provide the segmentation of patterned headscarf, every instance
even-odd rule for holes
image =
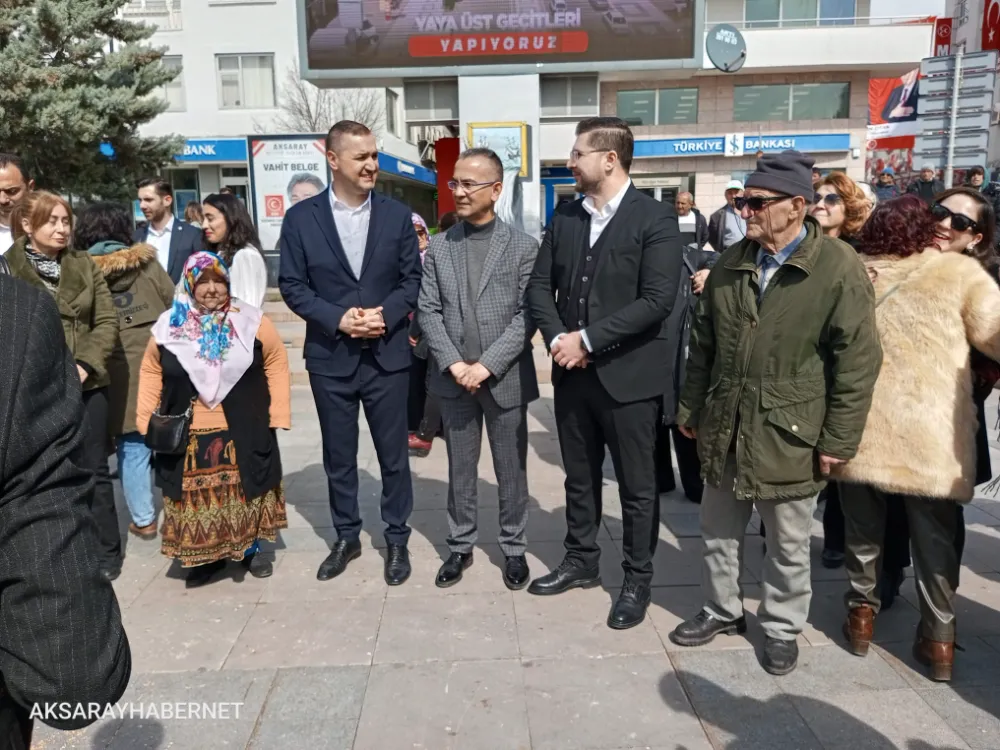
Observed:
[[[195,300],[194,290],[200,278],[208,271],[230,285],[229,269],[218,255],[208,252],[199,252],[192,255],[185,265],[182,280],[176,291],[172,307],[161,315],[152,331],[156,343],[175,355],[205,404],[211,408],[217,407],[252,364],[254,342],[262,314],[260,310],[231,296],[217,311],[202,310]]]
[[[411,222],[416,226],[422,227],[427,235],[427,238],[422,249],[420,251],[420,258],[422,264],[426,253],[429,248],[430,233],[428,226],[422,216],[415,212],[411,213]]]

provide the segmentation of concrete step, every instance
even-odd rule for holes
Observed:
[[[288,323],[305,323],[300,317],[291,311],[283,301],[271,301],[265,300],[263,307],[263,311],[275,324]]]

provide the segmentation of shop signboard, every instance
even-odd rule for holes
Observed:
[[[252,207],[261,242],[265,251],[273,251],[277,247],[284,216],[291,206],[324,190],[329,183],[329,171],[325,155],[325,135],[301,135],[249,136],[247,140]]]

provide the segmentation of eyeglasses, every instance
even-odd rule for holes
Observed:
[[[783,196],[766,196],[736,197],[733,202],[736,209],[741,211],[745,208],[749,208],[752,212],[758,212],[762,210],[769,204],[776,202],[790,199],[792,196],[781,195]]]
[[[945,206],[939,203],[934,203],[931,208],[931,212],[935,219],[940,222],[950,218],[951,222],[951,227],[958,232],[964,232],[969,230],[978,231],[979,227],[978,223],[964,214],[953,212]]]
[[[467,193],[473,193],[483,188],[497,184],[495,181],[477,183],[469,181],[462,181],[450,180],[447,184],[448,188],[453,191],[456,191],[461,188],[463,190]]]
[[[570,153],[571,159],[575,161],[579,159],[584,156],[596,153],[607,153],[611,150],[607,149],[595,149],[588,151],[581,151],[577,149],[573,149]]]
[[[840,195],[835,193],[830,193],[822,196],[818,195],[815,205],[822,203],[829,207],[832,207],[842,203],[842,199]]]

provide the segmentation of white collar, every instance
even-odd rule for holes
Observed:
[[[171,213],[169,220],[162,230],[158,231],[154,229],[152,223],[149,224],[149,232],[155,236],[161,236],[168,233],[172,231],[174,225],[175,219]]]
[[[595,206],[593,200],[590,196],[585,197],[582,204],[585,210],[593,216],[605,217],[612,216],[616,213],[626,193],[632,184],[629,178],[620,191],[599,210]]]
[[[356,207],[350,206],[338,198],[335,193],[332,182],[329,189],[332,210],[336,210],[338,206],[349,212],[359,212],[370,209],[372,202],[372,192],[369,191],[367,198],[361,205]]]

